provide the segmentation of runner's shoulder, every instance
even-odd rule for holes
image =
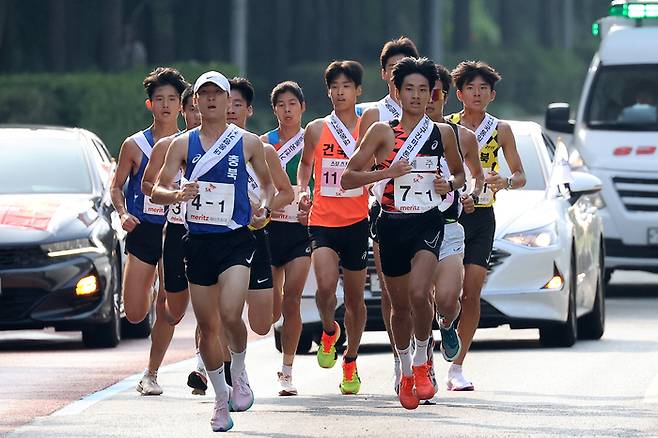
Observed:
[[[177,136],[178,135],[172,135],[170,136],[164,137],[157,141],[153,147],[151,155],[152,156],[159,154],[165,154],[169,147]]]
[[[325,122],[325,118],[318,118],[314,120],[310,122],[309,122],[305,128],[305,135],[306,137],[310,135],[313,136],[319,136],[321,132]]]
[[[456,125],[458,130],[459,140],[461,146],[472,146],[477,147],[477,138],[474,132],[469,129],[465,127],[460,125]]]
[[[512,137],[513,135],[511,126],[505,121],[498,121],[498,125],[497,125],[496,129],[500,137],[501,135],[503,139]]]

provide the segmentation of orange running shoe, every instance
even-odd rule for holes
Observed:
[[[400,401],[401,405],[406,409],[412,410],[417,408],[419,404],[419,400],[416,394],[416,391],[414,387],[414,376],[413,374],[409,376],[402,375],[400,383],[399,392],[398,396]]]
[[[330,336],[323,330],[320,345],[317,352],[317,360],[320,367],[325,368],[331,368],[335,365],[337,358],[336,343],[341,333],[340,327],[338,323],[334,321],[335,330],[334,334]]]
[[[428,361],[424,364],[419,366],[412,366],[415,383],[415,387],[417,396],[419,400],[429,400],[437,393],[430,377],[430,370],[431,366]]]

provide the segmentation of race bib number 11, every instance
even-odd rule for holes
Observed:
[[[320,181],[321,187],[320,192],[322,196],[333,197],[357,197],[362,195],[364,189],[360,188],[345,190],[341,188],[340,181],[349,161],[348,159],[324,158],[322,160],[322,172]]]

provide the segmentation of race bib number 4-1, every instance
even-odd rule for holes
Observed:
[[[320,181],[321,187],[320,193],[322,196],[333,197],[357,197],[362,195],[364,188],[360,188],[345,190],[341,188],[340,181],[349,161],[348,159],[328,158],[322,158],[322,172]]]
[[[408,174],[394,179],[394,205],[400,212],[407,213],[422,213],[436,207],[443,211],[451,205],[454,198],[454,192],[450,192],[442,198],[434,189],[434,182],[437,176],[436,170],[438,165],[438,157],[418,157],[411,163],[413,168],[412,172]]]
[[[285,207],[281,210],[272,212],[272,220],[283,222],[289,222],[294,223],[298,222],[299,207],[300,193],[300,188],[297,184],[293,186],[294,194],[294,198],[293,202]]]
[[[143,212],[146,214],[159,216],[163,216],[165,214],[165,210],[164,205],[159,205],[152,202],[150,197],[144,195],[144,199]]]
[[[202,224],[222,226],[227,226],[232,220],[234,205],[234,185],[210,182],[199,181],[199,192],[197,196],[186,203],[186,210],[187,221]]]

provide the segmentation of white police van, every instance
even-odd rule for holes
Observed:
[[[570,119],[570,106],[564,103],[549,104],[546,114],[546,127],[551,130],[573,134],[571,160],[572,166],[585,168],[602,180],[603,188],[597,203],[604,222],[606,255],[606,276],[608,280],[614,269],[626,269],[658,272],[658,0],[616,0],[611,3],[609,16],[600,19],[593,26],[593,33],[601,36],[601,44],[591,63],[584,85],[575,121]]]

